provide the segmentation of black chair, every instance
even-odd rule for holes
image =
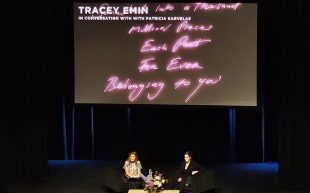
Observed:
[[[196,193],[200,193],[215,189],[215,182],[214,171],[210,169],[206,169],[200,173],[197,177],[196,186]]]
[[[106,190],[111,190],[115,192],[128,192],[129,189],[134,187],[134,189],[138,189],[143,188],[143,182],[141,179],[132,181],[130,181],[130,179],[125,182],[123,174],[124,174],[124,170],[120,170],[108,167],[103,170],[103,188],[108,189]]]
[[[191,186],[190,184],[189,189],[184,189],[181,191],[185,192],[200,193],[206,192],[210,192],[215,190],[215,184],[214,171],[210,169],[204,169],[204,170],[198,173],[192,177]],[[176,170],[169,178],[169,187],[167,188],[174,189],[180,189],[180,185],[177,181],[178,178]]]
[[[113,168],[108,167],[103,170],[103,187],[114,191],[115,192],[128,192],[129,188],[129,186],[128,184],[124,182],[123,175],[123,171],[118,170]]]

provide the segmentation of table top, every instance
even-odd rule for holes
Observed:
[[[129,189],[128,193],[144,193],[149,192],[144,190],[144,189]],[[179,190],[170,190],[166,189],[166,190],[161,191],[161,193],[178,193],[181,191]]]

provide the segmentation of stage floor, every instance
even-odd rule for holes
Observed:
[[[17,193],[106,193],[104,188],[102,186],[102,172],[104,168],[108,166],[111,167],[122,168],[123,163],[104,161],[63,161],[49,160],[49,177],[46,182],[39,184],[35,184],[24,186],[16,186],[12,192]],[[207,168],[213,169],[215,173],[216,187],[216,193],[278,193],[277,180],[278,163],[235,163],[233,164],[211,164],[203,165]],[[162,164],[159,166],[158,164],[144,163],[142,168],[146,171],[150,168],[164,171],[168,173],[176,169],[175,166]]]

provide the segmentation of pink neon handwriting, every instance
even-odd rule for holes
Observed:
[[[187,35],[180,37],[175,43],[173,47],[172,48],[172,52],[176,52],[181,48],[196,48],[200,46],[202,44],[203,44],[211,42],[211,39],[199,39],[201,38],[194,40],[189,40],[189,36],[185,36]]]
[[[128,99],[129,101],[133,102],[137,100],[142,94],[143,92],[147,92],[147,99],[150,100],[154,100],[159,97],[159,96],[162,92],[166,84],[162,81],[155,81],[151,82],[151,81],[146,82],[134,83],[128,78],[125,80],[119,80],[118,76],[113,76],[108,79],[108,83],[104,91],[105,93],[110,92],[123,91],[127,91],[129,92]],[[218,84],[222,79],[222,76],[219,76],[215,78],[199,78],[197,84],[187,97],[185,101],[185,103],[186,103],[194,97],[203,86],[214,85]],[[175,90],[180,88],[185,87],[191,86],[191,81],[187,79],[183,78],[178,80],[174,83],[174,86]]]
[[[148,23],[143,26],[133,26],[129,29],[128,34],[141,33],[160,32],[167,32],[171,29],[172,23],[160,26],[156,26],[156,25],[152,23]],[[196,31],[210,31],[212,28],[213,30],[213,25],[209,24],[210,25],[194,24],[193,24],[188,21],[183,21],[178,24],[175,29],[176,33],[179,33],[187,31],[191,32]]]
[[[186,62],[180,63],[181,57],[174,57],[176,58],[172,58],[167,66],[167,71],[172,71],[184,69],[184,70],[188,70],[203,69],[203,67],[197,62]]]
[[[229,3],[231,4],[223,3],[195,3],[194,10],[193,10],[194,12],[198,11],[202,11],[219,10],[233,10],[235,11],[240,7],[241,3]]]
[[[171,52],[177,52],[180,48],[184,48],[191,49],[197,48],[203,44],[211,42],[211,39],[202,39],[200,38],[195,40],[191,40],[190,41],[189,36],[183,36],[178,39],[177,40],[172,47]],[[141,53],[154,52],[163,51],[167,51],[168,49],[168,47],[166,43],[159,45],[154,45],[155,40],[153,39],[147,39],[143,44],[141,49],[140,50]]]
[[[128,34],[138,33],[142,33],[157,32],[164,32],[168,31],[172,24],[168,24],[164,26],[156,26],[152,23],[148,24],[147,24],[142,27],[143,26],[132,26],[128,32]]]
[[[192,7],[194,12],[199,11],[208,11],[212,10],[216,11],[223,10],[233,10],[235,11],[240,7],[241,3],[193,3],[191,4],[185,4],[187,5],[183,6],[183,10],[188,12],[189,11],[190,11]],[[158,12],[162,13],[174,11],[175,9],[176,8],[172,5],[170,4],[166,4],[162,5],[160,4],[156,7],[155,12],[155,13]]]
[[[148,58],[143,60],[139,63],[141,64],[138,68],[140,73],[141,72],[146,72],[154,70],[157,70],[158,68],[157,64],[153,63],[149,63],[155,60],[155,58]]]
[[[194,25],[189,23],[189,21],[184,21],[182,22],[177,26],[176,31],[177,33],[185,31],[210,31],[213,27],[213,25],[207,25],[209,26],[203,25]]]
[[[174,6],[170,4],[168,4],[164,5],[164,6],[159,4],[155,10],[155,12],[162,12],[173,11],[174,10]]]
[[[186,103],[194,96],[195,96],[200,89],[203,85],[214,85],[218,83],[220,80],[221,82],[222,76],[218,76],[217,78],[199,78],[198,81],[198,85],[196,87],[189,95],[186,99],[185,102]]]
[[[191,84],[190,80],[188,80],[184,78],[183,79],[177,80],[174,85],[175,90],[176,89],[180,87],[186,87],[190,85]]]
[[[218,82],[222,80],[222,76],[218,76],[217,78],[200,78],[198,79],[198,83],[196,87],[192,90],[186,99],[185,102],[186,103],[193,97],[196,95],[203,85],[214,85],[218,83]],[[175,90],[179,88],[186,87],[190,86],[191,85],[191,81],[187,79],[183,78],[176,81],[174,85]]]
[[[105,94],[107,92],[122,91],[126,90],[129,92],[128,99],[128,100],[132,102],[136,100],[141,96],[144,91],[147,92],[147,96],[148,100],[152,100],[156,99],[163,90],[165,86],[165,83],[161,81],[146,82],[134,83],[128,78],[127,79],[122,81],[117,76],[113,76],[108,79],[108,83],[104,90]]]
[[[152,39],[148,39],[150,40],[147,40],[144,42],[142,47],[140,51],[143,53],[146,52],[150,52],[163,51],[167,51],[167,49],[168,49],[166,44],[158,45],[160,46],[154,46],[152,43],[156,40]]]
[[[175,57],[171,59],[170,59],[166,67],[166,70],[172,72],[170,71],[187,70],[199,70],[203,69],[199,62],[195,61],[182,61],[182,58],[180,57]],[[139,72],[146,72],[153,71],[158,69],[158,65],[155,62],[155,58],[153,57],[144,59],[140,62],[140,66],[138,68]]]

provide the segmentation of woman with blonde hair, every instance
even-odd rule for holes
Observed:
[[[133,151],[131,152],[130,152],[126,161],[125,162],[123,167],[125,172],[125,182],[128,182],[130,190],[131,189],[135,189],[139,188],[141,180],[141,172],[142,166],[140,161],[139,161],[137,152]]]

